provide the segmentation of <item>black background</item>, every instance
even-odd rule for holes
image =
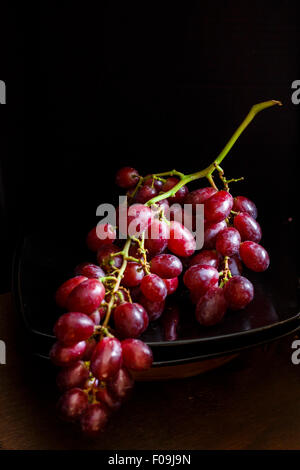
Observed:
[[[1,63],[0,78],[7,81],[8,101],[5,111],[1,108],[1,208],[1,290],[8,290],[10,257],[15,244],[23,232],[52,229],[63,233],[71,227],[81,236],[96,222],[95,211],[100,202],[110,202],[115,198],[114,174],[119,165],[134,165],[143,174],[176,168],[187,173],[204,168],[217,155],[254,103],[271,99],[283,100],[284,107],[267,110],[260,114],[242,136],[223,164],[229,177],[246,176],[246,182],[236,184],[235,192],[248,195],[257,202],[262,226],[276,227],[276,218],[283,220],[298,215],[299,106],[291,103],[291,83],[299,78],[300,20],[298,2],[289,0],[273,2],[224,0],[213,2],[101,2],[88,2],[44,1],[38,6],[10,6],[6,30],[1,39],[1,56],[8,55]]]

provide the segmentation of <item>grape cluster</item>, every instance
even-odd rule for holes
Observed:
[[[57,340],[50,352],[51,360],[61,369],[57,377],[57,385],[63,394],[58,403],[59,412],[64,419],[80,422],[83,433],[93,436],[103,430],[110,415],[119,408],[132,389],[135,375],[138,371],[145,371],[152,366],[153,358],[150,348],[139,338],[151,322],[161,318],[166,340],[176,340],[180,316],[176,303],[168,305],[165,300],[176,291],[182,278],[192,303],[196,305],[195,311],[196,319],[201,325],[210,326],[222,321],[227,310],[238,310],[246,307],[253,298],[254,290],[252,283],[242,275],[243,264],[252,271],[261,272],[268,268],[270,261],[267,251],[259,244],[263,233],[257,220],[257,209],[252,201],[243,196],[231,197],[228,183],[239,180],[227,180],[220,165],[242,132],[260,111],[282,103],[274,99],[254,105],[244,120],[218,156],[207,168],[187,176],[175,170],[141,177],[136,169],[129,167],[120,168],[116,176],[116,184],[127,191],[128,205],[120,205],[117,211],[116,227],[108,223],[100,223],[88,233],[86,242],[89,249],[96,253],[97,265],[86,261],[75,268],[74,276],[59,287],[56,293],[56,303],[66,312],[56,322],[54,330]],[[204,246],[196,253],[197,244],[193,233],[197,223],[199,203],[204,205]],[[211,185],[189,192],[186,184],[205,177]],[[218,191],[213,179],[216,170],[224,187]]]
[[[167,339],[175,340],[179,317],[178,310],[166,306],[166,298],[177,290],[181,276],[192,301],[196,305],[195,316],[200,325],[210,326],[220,322],[228,309],[237,310],[244,308],[253,299],[254,291],[252,283],[242,275],[242,263],[248,268],[257,272],[263,271],[269,266],[269,257],[265,249],[258,244],[263,233],[256,219],[258,210],[253,202],[242,196],[232,197],[222,172],[220,176],[226,188],[218,191],[215,184],[189,192],[182,176],[178,178],[174,176],[175,170],[166,174],[141,177],[135,169],[126,166],[118,171],[116,181],[120,187],[128,190],[129,206],[125,208],[118,207],[118,227],[100,223],[88,233],[86,242],[89,249],[95,252],[98,264],[88,262],[82,263],[75,268],[75,276],[63,283],[56,292],[56,303],[66,311],[56,322],[54,332],[57,339],[50,352],[51,361],[61,368],[57,378],[57,385],[63,393],[58,404],[59,412],[64,419],[80,422],[83,432],[89,435],[95,435],[103,429],[111,413],[118,409],[133,387],[133,373],[150,369],[153,359],[151,349],[138,338],[147,328],[149,324],[162,316]],[[204,204],[204,247],[196,253],[196,241],[191,231],[176,219],[176,212],[185,204],[190,204],[187,219],[190,223],[196,215],[197,204]],[[127,225],[127,239],[123,247],[118,236],[121,231],[121,219],[125,217]],[[172,211],[173,202],[177,207],[176,211]]]

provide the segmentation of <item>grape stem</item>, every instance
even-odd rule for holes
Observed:
[[[252,107],[246,117],[234,133],[216,159],[206,168],[198,172],[193,173],[189,175],[184,175],[183,173],[173,170],[170,172],[160,173],[156,176],[163,176],[167,175],[172,176],[176,175],[181,179],[175,186],[165,193],[157,195],[146,203],[147,207],[161,200],[172,196],[184,185],[201,178],[207,178],[212,186],[216,189],[216,186],[211,176],[229,152],[241,134],[259,112],[270,107],[277,105],[281,106],[282,102],[275,100],[268,101],[256,104]]]
[[[126,268],[128,260],[127,260],[132,239],[129,237],[126,242],[122,251],[123,259],[123,261],[118,273],[114,287],[111,293],[111,297],[109,302],[108,304],[107,311],[104,322],[102,326],[106,328],[108,324],[110,319],[112,309],[114,305],[115,299],[115,295],[118,290]]]

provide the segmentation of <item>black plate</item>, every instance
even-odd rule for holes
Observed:
[[[263,341],[269,340],[296,328],[295,323],[300,319],[298,289],[298,279],[295,260],[287,252],[271,248],[272,267],[266,272],[258,275],[247,273],[255,285],[255,299],[245,310],[237,312],[229,312],[218,326],[203,329],[194,319],[194,306],[189,303],[187,296],[183,292],[172,300],[180,308],[180,325],[177,341],[164,341],[164,330],[160,321],[154,322],[142,337],[156,352],[157,360],[183,360],[189,358],[222,353]],[[73,274],[70,268],[85,260],[93,261],[93,256],[83,248],[77,249],[84,244],[73,233],[53,234],[35,234],[25,237],[16,250],[13,269],[13,292],[17,307],[21,313],[26,326],[34,341],[36,351],[45,356],[54,340],[52,329],[56,319],[61,313],[54,303],[54,292],[63,281]],[[287,224],[281,224],[281,243],[286,240],[291,244],[291,227]]]

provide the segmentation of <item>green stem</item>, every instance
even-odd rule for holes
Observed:
[[[276,105],[282,106],[281,101],[272,100],[260,103],[253,106],[241,124],[234,133],[216,159],[205,169],[189,175],[185,175],[175,170],[171,172],[162,173],[157,175],[178,175],[181,179],[173,188],[168,191],[153,198],[146,203],[148,207],[161,200],[172,196],[183,186],[195,180],[206,177],[209,180],[213,187],[216,187],[212,179],[212,175],[216,168],[223,160],[229,152],[239,137],[246,128],[258,113],[263,110]]]
[[[111,298],[108,305],[107,310],[107,311],[104,322],[102,326],[105,327],[108,325],[110,319],[111,313],[115,300],[115,294],[118,290],[119,289],[122,278],[127,265],[127,259],[131,242],[131,238],[128,238],[126,242],[122,251],[123,255],[123,261],[119,271],[118,274],[114,287],[111,293]]]

